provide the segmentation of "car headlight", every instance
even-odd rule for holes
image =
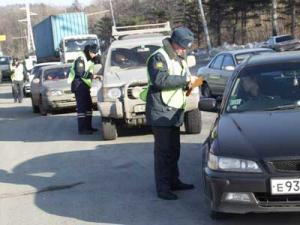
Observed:
[[[120,88],[112,88],[108,90],[107,95],[109,98],[114,100],[120,98],[122,93],[121,92]]]
[[[59,90],[51,90],[47,92],[47,96],[58,96],[63,95],[63,92]]]
[[[257,163],[253,161],[249,160],[240,159],[223,157],[213,155],[212,153],[209,153],[208,159],[208,163],[207,164],[210,169],[215,170],[225,171],[234,172],[250,172],[257,173],[262,172]]]

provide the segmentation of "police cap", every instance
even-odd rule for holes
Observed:
[[[194,40],[194,36],[193,32],[188,29],[189,28],[183,27],[177,27],[172,33],[171,37],[171,41],[175,42],[177,44],[186,49],[191,47]]]
[[[89,44],[85,46],[84,51],[84,52],[88,52],[88,51],[93,53],[96,54],[97,54],[98,50],[97,45],[96,44],[92,44],[92,45]]]

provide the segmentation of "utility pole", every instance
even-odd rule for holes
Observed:
[[[272,35],[274,36],[278,35],[278,21],[277,23],[278,18],[277,5],[277,0],[272,0]]]
[[[207,44],[207,47],[210,54],[211,48],[211,44],[209,34],[207,23],[204,12],[203,7],[202,0],[198,0],[200,12],[202,20],[202,22],[204,30],[206,40]]]
[[[25,7],[19,9],[27,11],[26,12],[26,19],[19,20],[19,22],[26,22],[27,24],[27,47],[28,53],[36,52],[35,51],[35,47],[34,42],[32,29],[31,22],[31,15],[36,15],[35,13],[31,13],[30,10],[29,4],[27,1]]]
[[[112,3],[112,0],[110,0],[110,8],[112,17],[113,25],[114,26],[116,27],[116,23],[115,19],[114,14]]]

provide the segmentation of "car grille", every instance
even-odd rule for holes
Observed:
[[[274,170],[278,172],[300,172],[300,160],[278,160],[276,161],[271,161],[270,163]]]
[[[129,99],[136,99],[133,95],[133,93],[132,92],[135,87],[140,87],[144,89],[148,86],[144,85],[142,86],[138,85],[131,85],[133,86],[129,86],[127,90],[127,95]]]
[[[254,193],[259,205],[263,207],[287,207],[291,206],[296,207],[300,207],[300,195],[272,195],[268,193]]]

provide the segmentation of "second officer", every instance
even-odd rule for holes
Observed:
[[[92,99],[90,93],[90,89],[92,85],[92,80],[94,77],[94,64],[93,60],[96,56],[97,52],[97,45],[86,45],[83,52],[74,62],[71,68],[70,73],[68,79],[68,83],[71,83],[71,90],[75,95],[77,106],[78,133],[81,135],[88,135],[98,130],[92,127]]]

